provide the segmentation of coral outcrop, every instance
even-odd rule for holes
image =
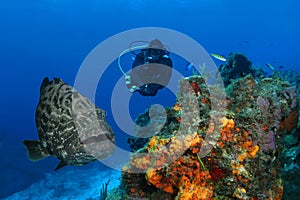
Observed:
[[[179,200],[242,199],[256,200],[260,199],[277,200],[282,199],[284,188],[283,178],[286,149],[286,136],[297,129],[299,108],[296,87],[278,76],[265,78],[253,77],[251,69],[248,75],[240,76],[229,82],[226,88],[227,97],[217,102],[226,106],[222,109],[212,110],[213,105],[212,96],[220,87],[209,87],[202,76],[192,76],[179,81],[180,88],[174,107],[166,109],[166,122],[162,128],[152,136],[134,145],[137,140],[131,140],[134,151],[129,163],[123,166],[122,183],[121,188],[126,194],[124,198],[173,199]],[[139,117],[137,122],[144,126],[150,123],[149,110]],[[245,62],[249,68],[252,62],[247,63],[242,56],[230,64],[239,65],[238,61]],[[296,157],[298,150],[294,149]]]
[[[265,77],[265,75],[264,71],[260,68],[253,67],[251,62],[244,54],[240,53],[230,53],[228,56],[228,62],[225,63],[227,64],[221,65],[219,69],[225,85],[229,85],[231,80],[234,79],[240,78],[250,74],[256,79],[260,79],[264,77]]]

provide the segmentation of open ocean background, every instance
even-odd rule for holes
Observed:
[[[0,90],[1,94],[0,101],[0,198],[18,199],[83,199],[97,195],[104,178],[110,177],[112,180],[109,189],[117,185],[120,175],[117,171],[112,171],[98,162],[92,163],[82,167],[66,167],[54,173],[58,160],[52,157],[33,163],[27,159],[26,151],[22,143],[23,139],[37,139],[37,130],[35,124],[35,111],[39,98],[39,88],[44,77],[59,77],[73,86],[77,72],[85,58],[99,43],[116,34],[131,29],[145,27],[159,27],[171,29],[185,34],[197,41],[210,53],[216,53],[227,56],[231,52],[242,52],[252,61],[253,65],[269,71],[265,64],[270,63],[276,70],[294,70],[299,72],[300,62],[300,1],[295,0],[176,0],[34,0],[0,0]],[[111,112],[111,93],[117,80],[121,78],[122,74],[114,61],[107,69],[97,88],[96,105],[107,111],[107,120],[115,132],[118,146],[128,150],[126,143],[127,136],[116,124]],[[133,94],[129,107],[133,120],[150,105],[156,103],[171,107],[174,103],[176,97],[167,90],[163,90],[155,97],[143,97],[137,94]],[[174,68],[185,74],[185,64],[179,60],[173,59]],[[129,59],[123,63],[125,69],[130,70],[132,61]]]

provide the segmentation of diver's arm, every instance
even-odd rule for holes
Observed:
[[[171,59],[169,58],[162,58],[162,62],[161,64],[168,66],[169,66],[169,68],[165,68],[162,73],[163,73],[163,74],[165,77],[166,78],[169,80],[170,78],[171,77],[173,64]]]
[[[169,58],[164,58],[163,56],[161,64],[169,66],[171,69],[173,66],[172,60],[168,57]]]
[[[143,50],[138,54],[137,54],[132,65],[132,70],[130,74],[126,78],[125,76],[126,84],[130,92],[132,93],[140,89],[141,88],[137,87],[142,85],[142,81],[138,75],[137,76],[139,69],[137,68],[135,68],[144,64],[144,54],[145,50]]]
[[[144,61],[144,56],[145,50],[143,50],[138,54],[137,54],[132,65],[132,69],[139,66],[144,64],[145,60]]]

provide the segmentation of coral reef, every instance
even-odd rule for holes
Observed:
[[[283,165],[283,171],[282,175],[284,186],[284,193],[283,198],[285,199],[294,200],[299,199],[300,193],[300,181],[298,177],[300,176],[300,169],[299,171],[300,165],[300,124],[298,108],[297,108],[281,121],[280,126],[282,130],[286,129],[287,130],[283,140],[284,147],[282,152],[282,160],[284,160]],[[279,71],[274,73],[271,77],[279,77],[283,79],[296,86],[297,93],[299,99],[300,89],[300,73],[290,70],[285,71]],[[288,99],[288,95],[295,96],[294,87],[290,87],[287,91],[285,95]],[[297,129],[293,129],[296,125]]]
[[[284,186],[291,186],[292,175],[299,167],[300,158],[299,153],[299,142],[296,137],[289,137],[298,131],[299,108],[296,87],[279,76],[266,77],[254,75],[251,66],[251,62],[246,59],[242,55],[238,54],[229,59],[227,65],[242,70],[248,69],[249,75],[245,74],[228,82],[226,89],[227,98],[217,103],[227,105],[224,109],[212,110],[212,90],[216,91],[221,88],[207,86],[203,77],[195,75],[181,80],[179,84],[180,88],[174,107],[166,109],[166,122],[159,132],[154,130],[153,136],[147,138],[140,142],[132,138],[133,153],[128,164],[123,166],[121,190],[126,192],[122,199],[142,198],[155,199],[197,200],[222,199],[245,199],[256,200],[260,199],[277,200],[282,199],[284,194]],[[137,121],[141,126],[151,124],[148,110],[144,114],[140,115]],[[288,146],[294,147],[293,154]],[[138,129],[139,136],[144,134]]]

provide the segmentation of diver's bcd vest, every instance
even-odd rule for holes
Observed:
[[[148,48],[148,49],[144,51],[144,63],[146,64],[150,63],[154,63],[163,64],[162,61],[163,63],[163,58],[169,58],[169,53],[168,51],[154,48]]]

